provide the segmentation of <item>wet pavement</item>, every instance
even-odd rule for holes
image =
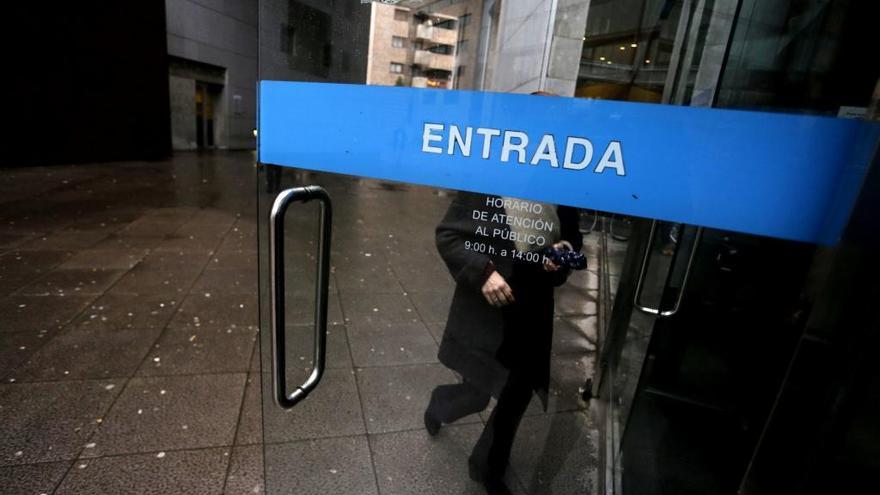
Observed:
[[[284,182],[306,180],[325,185],[336,200],[327,373],[316,393],[291,412],[281,412],[266,398],[261,408],[255,169],[252,153],[179,154],[167,161],[8,169],[0,179],[0,416],[0,485],[4,493],[262,493],[264,434],[269,486],[280,493],[480,493],[478,486],[467,479],[465,459],[488,414],[463,419],[431,439],[421,425],[421,415],[433,385],[456,381],[456,376],[435,361],[453,285],[433,245],[433,231],[450,199],[444,191],[312,174],[286,178]],[[546,414],[534,400],[520,429],[511,464],[510,484],[516,493],[584,493],[595,489],[595,429],[577,390],[592,371],[596,340],[597,273],[585,270],[558,290],[550,408]],[[301,246],[291,245],[289,272],[301,284],[286,295],[289,306],[308,307],[310,285]],[[308,315],[290,314],[288,333],[294,340],[310,333]],[[595,236],[584,237],[591,268],[597,267]],[[291,360],[308,360],[298,353]]]

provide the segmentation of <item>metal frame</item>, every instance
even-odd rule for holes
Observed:
[[[704,231],[704,227],[698,227],[695,234],[690,251],[681,286],[672,309],[668,310],[664,310],[660,307],[654,308],[642,305],[640,302],[643,288],[643,284],[647,269],[657,224],[655,219],[651,224],[647,245],[645,249],[640,269],[633,301],[633,305],[640,311],[660,317],[669,317],[674,315],[679,311],[686,289],[695,257]]]
[[[324,373],[326,357],[327,309],[332,211],[330,197],[324,189],[318,186],[308,186],[288,189],[279,193],[274,202],[270,213],[269,254],[271,285],[270,309],[271,317],[270,321],[272,338],[272,370],[274,397],[276,404],[285,409],[292,408],[305,398],[317,387]],[[289,205],[294,202],[306,202],[317,198],[321,205],[320,214],[318,266],[318,282],[316,288],[314,365],[311,373],[307,379],[291,393],[287,394],[285,343],[285,287],[284,256],[284,218]]]

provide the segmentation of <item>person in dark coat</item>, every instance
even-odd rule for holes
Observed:
[[[432,436],[438,434],[440,426],[485,409],[491,397],[496,397],[497,403],[469,460],[469,472],[472,478],[482,483],[490,494],[510,492],[502,481],[516,431],[534,390],[540,396],[545,410],[548,392],[554,306],[553,289],[566,281],[569,270],[535,254],[546,246],[579,251],[582,245],[576,209],[471,193],[459,192],[436,230],[437,249],[457,283],[438,355],[439,361],[462,377],[462,383],[437,386],[424,415],[426,428]],[[509,225],[512,219],[522,219],[551,228],[529,229]],[[487,220],[475,219],[475,212],[484,212]]]

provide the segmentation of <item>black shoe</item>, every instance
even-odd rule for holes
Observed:
[[[424,421],[425,427],[430,436],[435,436],[438,434],[441,427],[441,422],[433,417],[427,409],[424,414]]]

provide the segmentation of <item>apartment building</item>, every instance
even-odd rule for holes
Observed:
[[[449,89],[455,87],[456,57],[459,38],[459,20],[455,16],[376,3],[372,10],[370,43],[367,76],[367,84],[405,86]]]

